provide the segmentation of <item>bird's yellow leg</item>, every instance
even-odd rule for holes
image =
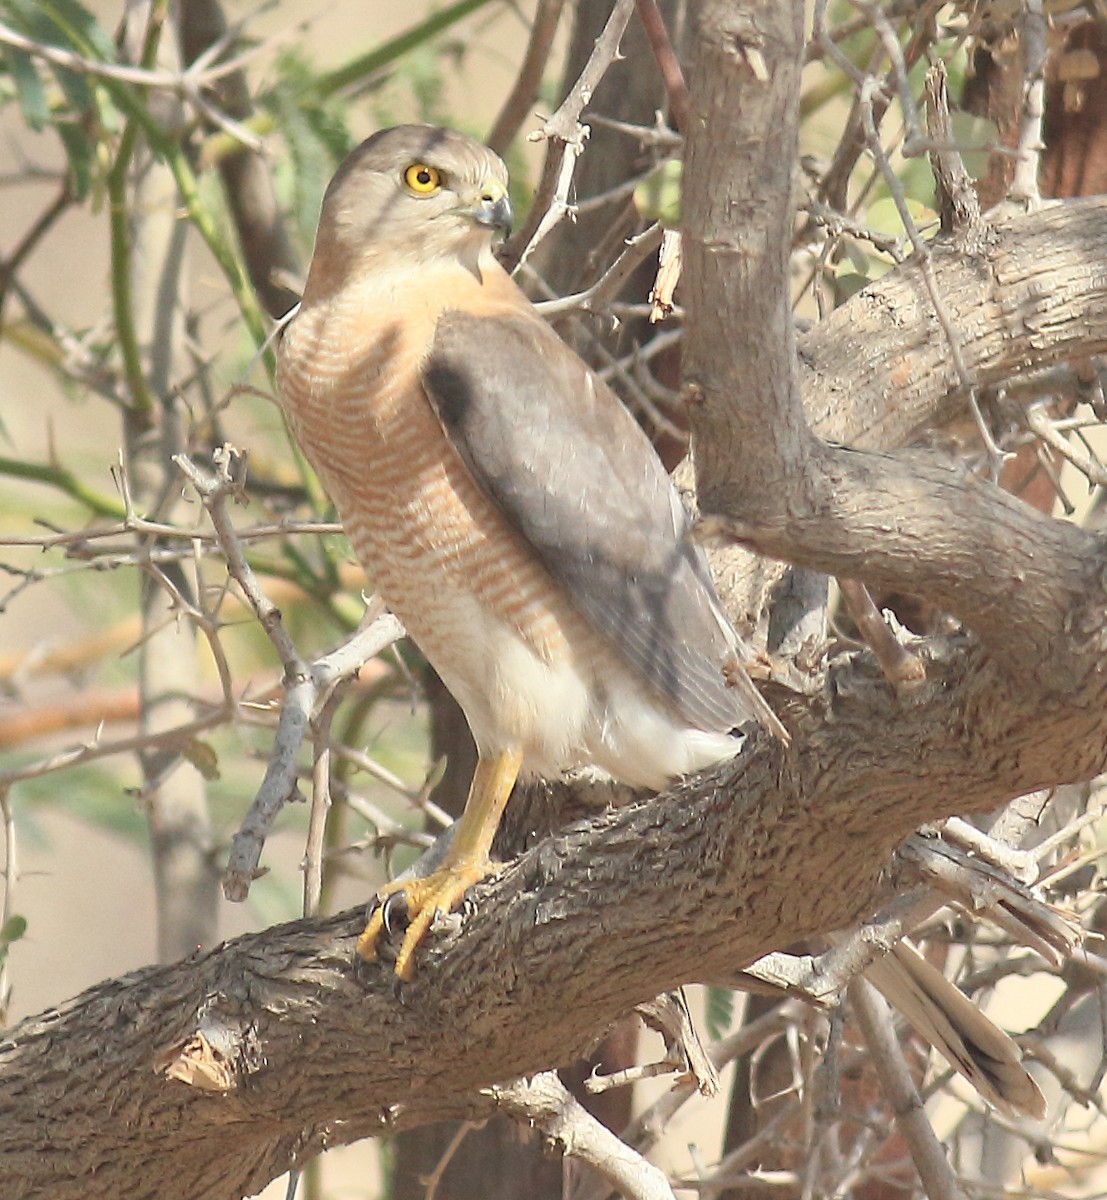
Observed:
[[[357,943],[357,953],[367,961],[375,960],[377,943],[384,925],[385,899],[392,894],[403,891],[409,921],[395,966],[395,973],[402,979],[410,979],[414,970],[413,954],[438,912],[448,913],[459,901],[469,886],[487,875],[492,867],[489,854],[495,833],[519,772],[523,755],[515,751],[506,751],[489,758],[478,759],[465,808],[459,820],[453,840],[441,865],[425,878],[391,882],[377,893],[378,904]]]

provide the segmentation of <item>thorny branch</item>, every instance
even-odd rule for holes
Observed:
[[[605,1127],[570,1094],[555,1072],[544,1072],[529,1079],[522,1079],[506,1087],[493,1089],[491,1094],[497,1105],[518,1119],[537,1126],[551,1145],[558,1147],[567,1155],[585,1162],[630,1200],[674,1200],[673,1192],[664,1173]]]
[[[824,1017],[795,995],[825,1003],[846,986],[854,990],[890,1094],[913,1107],[900,1115],[930,1196],[962,1195],[957,1179],[935,1159],[935,1141],[917,1107],[917,1084],[885,1019],[872,1011],[856,975],[900,937],[921,930],[937,947],[951,940],[944,924],[952,911],[986,914],[991,930],[970,947],[963,978],[973,992],[1010,973],[1064,974],[1073,939],[1072,922],[1041,899],[1070,902],[1093,920],[1096,908],[1078,880],[1097,863],[1095,797],[1087,797],[1031,850],[997,848],[966,823],[949,822],[942,839],[912,837],[899,851],[910,889],[862,927],[846,931],[831,951],[794,960],[772,954],[747,967],[749,986],[787,987],[793,992],[775,1010],[708,1048],[716,1068],[742,1053],[759,1059],[784,1042],[795,1065],[795,1087],[778,1113],[691,1182],[703,1193],[759,1181],[751,1166],[813,1127],[806,1088],[823,1047]],[[794,248],[801,260],[817,242],[819,262],[832,280],[846,243],[898,260],[910,245],[959,381],[993,461],[1023,443],[1046,449],[1102,488],[1107,474],[1084,430],[1100,424],[1099,414],[1071,416],[1049,401],[1060,392],[1087,403],[1089,364],[1056,366],[1011,381],[984,419],[963,341],[963,313],[954,309],[929,264],[937,257],[915,221],[881,122],[896,101],[904,121],[899,150],[957,153],[948,138],[920,136],[909,72],[935,43],[917,30],[907,42],[897,22],[918,5],[856,3],[855,16],[831,25],[826,3],[816,5],[817,40],[807,47],[806,60],[834,62],[853,82],[853,114],[830,160],[812,169],[812,191],[833,201],[807,204],[812,221]],[[219,696],[192,722],[143,744],[176,747],[217,724],[244,719],[219,642],[219,604],[190,600],[160,567],[195,561],[201,545],[223,551],[232,576],[263,623],[284,669],[287,688],[269,770],[238,836],[227,879],[229,890],[246,893],[276,813],[306,775],[299,755],[305,734],[311,737],[313,812],[305,868],[305,911],[314,909],[320,880],[323,822],[331,793],[362,811],[378,831],[377,844],[401,836],[397,823],[335,781],[332,760],[343,756],[411,798],[413,791],[357,749],[341,745],[329,730],[337,691],[367,657],[401,633],[391,618],[379,617],[333,653],[311,661],[298,652],[276,606],[246,565],[243,544],[298,533],[336,532],[333,524],[268,522],[236,530],[227,519],[226,504],[237,486],[229,458],[214,477],[193,475],[216,529],[178,527],[128,513],[122,521],[86,530],[2,540],[12,547],[66,550],[100,566],[138,560],[118,543],[128,537],[181,539],[181,548],[151,550],[142,564],[173,595],[178,613],[204,631],[220,672]],[[545,1075],[485,1093],[518,1118],[538,1125],[634,1196],[671,1196],[670,1186],[633,1153],[593,1126]],[[512,246],[522,259],[572,211],[572,171],[585,140],[590,93],[614,57],[633,4],[618,3],[581,83],[543,128],[550,147],[531,227]],[[182,74],[94,62],[50,47],[29,47],[41,61],[99,78],[182,94],[207,118],[245,140],[251,135],[206,103],[199,92],[275,45],[271,42],[213,67],[215,50]],[[1026,74],[1013,198],[1033,207],[1041,142],[1045,27],[1040,4],[1031,0],[1021,23]],[[760,1181],[817,1194],[842,1194],[864,1182],[887,1130],[870,1110],[865,1136],[840,1154],[813,1154],[802,1172],[781,1166]],[[14,826],[7,802],[12,783],[137,746],[135,737],[106,742],[99,735],[88,745],[0,775],[8,850],[4,913],[15,881]],[[526,110],[561,4],[543,2],[517,86],[502,109],[496,138],[507,138]],[[550,302],[547,312],[608,310],[607,300],[659,236],[655,228],[628,244],[587,291]],[[22,281],[12,294],[28,304],[32,320],[67,349],[69,374],[105,396],[114,394],[87,342],[37,313]],[[603,373],[637,382],[643,398],[672,395],[643,371],[681,338],[678,330],[609,362]],[[692,1082],[682,1079],[623,1134],[642,1153],[657,1141],[677,1110],[697,1094]],[[1097,1104],[1085,1071],[1062,1063],[1046,1038],[1027,1038],[1066,1093],[1060,1103]],[[877,614],[871,642],[893,680],[917,652],[898,624],[884,625]],[[898,237],[868,226],[864,209],[878,176],[888,187],[906,232]],[[874,34],[867,63],[844,52],[846,40],[869,30]],[[672,134],[649,128],[647,115],[635,130],[644,144],[674,146]],[[847,1072],[860,1066],[859,1051],[826,1049]],[[1081,963],[1086,975],[1102,981],[1105,963],[1092,952]],[[1034,893],[1011,884],[1006,871],[1031,884],[1040,857],[1044,874]],[[850,176],[866,149],[876,164],[867,181]],[[19,36],[0,26],[0,42],[23,49]],[[619,317],[639,315],[646,305],[611,307]],[[1032,834],[1045,800],[1017,832]],[[679,126],[685,123],[670,84],[670,104]],[[836,680],[845,678],[845,658],[835,657]],[[1011,954],[1018,944],[1033,947],[1034,955]],[[1025,1131],[1009,1133],[1040,1149]],[[1103,1061],[1090,1075],[1094,1086],[1103,1073]]]
[[[322,718],[333,711],[329,703],[338,686],[403,634],[402,625],[389,613],[373,616],[350,639],[328,654],[309,663],[302,658],[284,626],[280,612],[266,595],[244,555],[226,508],[227,499],[241,493],[244,462],[238,452],[228,446],[214,455],[218,474],[206,474],[185,456],[178,456],[178,464],[197,492],[217,534],[231,578],[238,584],[269,638],[284,668],[285,695],[273,748],[261,785],[235,836],[222,882],[227,899],[243,901],[256,874],[265,840],[280,810],[298,794],[297,769],[300,748],[315,713],[316,761],[326,765],[314,779],[312,843],[318,853],[323,834],[319,822],[328,804],[329,772],[328,721]],[[317,885],[316,863],[305,877],[305,886],[313,895]]]
[[[635,6],[635,0],[616,0],[606,24],[582,73],[564,101],[531,140],[546,140],[547,150],[542,175],[527,221],[505,246],[501,255],[505,265],[513,269],[526,261],[538,245],[571,210],[569,197],[576,160],[583,151],[588,130],[579,118],[603,76],[617,56],[620,41]]]

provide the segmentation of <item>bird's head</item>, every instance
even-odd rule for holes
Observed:
[[[481,258],[489,253],[493,232],[509,232],[512,213],[507,193],[508,171],[499,156],[483,145],[455,131],[430,126],[406,125],[379,131],[356,148],[340,166],[325,194],[313,270],[320,261],[328,272],[348,272],[371,263],[374,270],[388,269],[393,263],[411,271],[444,259],[460,260],[468,270],[478,271]]]

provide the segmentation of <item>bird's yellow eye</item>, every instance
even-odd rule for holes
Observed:
[[[406,185],[412,192],[421,195],[428,195],[438,190],[442,183],[441,173],[435,167],[422,163],[415,163],[406,168],[403,178]]]

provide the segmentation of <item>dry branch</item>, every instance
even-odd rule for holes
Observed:
[[[692,81],[724,77],[736,89],[719,96],[694,95],[687,178],[692,362],[705,403],[696,416],[706,501],[750,544],[821,569],[926,595],[961,615],[972,632],[917,645],[926,679],[898,696],[869,655],[846,653],[830,662],[825,695],[782,702],[795,738],[788,752],[754,734],[746,754],[659,797],[593,816],[550,836],[474,891],[463,912],[422,951],[419,974],[399,991],[387,967],[356,965],[352,945],[364,922],[361,910],[274,927],[174,965],[135,972],[16,1027],[0,1045],[0,1152],[11,1197],[239,1197],[329,1146],[438,1119],[487,1117],[495,1102],[480,1090],[572,1060],[633,1005],[688,981],[729,983],[753,960],[792,941],[846,927],[887,902],[886,875],[895,848],[922,823],[994,807],[1036,789],[1089,778],[1102,768],[1107,738],[1103,540],[1040,514],[932,458],[882,455],[933,416],[956,383],[917,264],[907,263],[820,326],[803,344],[803,374],[792,359],[785,250],[800,46],[799,8],[770,0],[741,6],[704,0],[698,7],[704,53],[722,53],[726,70],[695,69]],[[974,380],[998,382],[1018,366],[1043,367],[1107,350],[1107,292],[1102,277],[1105,202],[1089,201],[995,222],[977,248],[935,246],[930,262]],[[827,444],[843,432],[869,451]],[[733,141],[733,112],[754,135]]]
[[[934,649],[926,684],[907,702],[897,701],[875,666],[841,668],[831,711],[808,714],[786,762],[779,748],[761,739],[743,758],[660,798],[602,814],[547,839],[474,894],[472,909],[426,951],[418,977],[399,994],[387,968],[355,969],[352,946],[364,918],[361,911],[269,929],[175,966],[149,969],[89,992],[63,1009],[23,1023],[0,1048],[0,1153],[17,1181],[14,1197],[44,1192],[59,1199],[125,1193],[134,1198],[242,1194],[328,1146],[438,1118],[481,1115],[473,1090],[571,1060],[627,1008],[681,982],[732,980],[745,963],[796,938],[843,926],[878,904],[891,849],[921,822],[993,806],[1015,794],[1096,769],[1107,740],[1107,705],[1102,682],[1041,714],[1026,710],[1026,696],[1001,690],[978,649],[956,644]],[[195,1077],[226,1081],[217,1094],[167,1077],[153,1067],[211,1054],[216,1061]]]

